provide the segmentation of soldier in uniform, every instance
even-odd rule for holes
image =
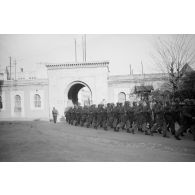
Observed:
[[[191,133],[192,131],[193,137],[193,141],[195,141],[195,99],[192,99],[191,102],[192,103],[191,110],[192,120],[192,124],[190,128]]]
[[[76,121],[75,126],[79,125],[80,124],[81,116],[81,111],[82,107],[81,106],[78,106],[77,110],[76,108]]]
[[[70,109],[64,112],[65,118],[66,118],[66,122],[70,124],[69,122],[70,120],[70,111],[71,107]]]
[[[143,121],[142,128],[146,135],[153,135],[152,130],[151,132],[152,120],[152,115],[151,117],[152,113],[150,107],[149,102],[144,102],[143,107]]]
[[[124,130],[126,122],[127,116],[126,118],[127,114],[126,116],[126,110],[125,106],[122,106],[122,103],[119,103],[118,114],[118,123],[116,127],[117,132],[118,131],[121,130],[119,129]],[[127,105],[126,106],[127,108]]]
[[[180,138],[181,134],[185,132],[189,127],[190,129],[193,123],[192,109],[192,105],[190,101],[191,100],[185,100],[184,103],[185,103],[181,112],[180,128],[178,130],[175,134],[175,138],[178,140],[180,140]]]
[[[97,110],[96,105],[94,105],[92,115],[92,119],[93,117],[92,122],[92,127],[95,128],[96,128],[97,118]]]
[[[102,116],[101,119],[102,117],[102,126],[104,130],[107,130],[107,107],[104,107],[103,105],[102,110],[102,114],[101,112]]]
[[[181,125],[181,116],[180,118],[181,114],[181,107],[179,103],[179,99],[176,99],[174,103],[173,101],[172,107],[173,105],[172,110],[172,115],[175,123],[179,123],[177,124]]]
[[[163,131],[163,137],[168,137],[167,135],[167,131],[166,124],[164,118],[164,111],[162,103],[159,101],[157,101],[157,105],[156,103],[154,107],[155,121],[156,122],[153,126],[151,130],[153,132],[157,130],[158,130],[161,135]]]
[[[144,123],[144,118],[145,120],[143,110],[143,105],[142,101],[139,101],[139,104],[136,109],[137,124],[138,131],[144,132],[143,131],[142,127]]]
[[[77,106],[75,104],[74,107],[72,111],[73,111],[72,114],[73,115],[72,118],[72,125],[76,125],[77,121]]]
[[[81,113],[81,117],[80,126],[84,126],[86,122],[87,114],[87,108],[88,107],[84,106]]]
[[[94,105],[91,105],[88,109],[87,123],[87,128],[88,128],[92,125],[93,119],[93,115]]]
[[[56,108],[54,106],[52,112],[54,124],[55,122],[56,124],[58,112]]]
[[[134,135],[136,128],[137,130],[137,119],[138,113],[137,115],[138,107],[137,102],[133,102],[132,109],[132,116],[131,114],[132,118],[130,116],[131,130],[130,130]]]
[[[96,130],[98,127],[102,127],[102,117],[103,105],[101,104],[99,104],[97,110],[97,118],[95,128]]]
[[[173,106],[167,101],[165,102],[164,111],[164,115],[166,126],[166,128],[171,130],[172,135],[176,134],[175,133],[175,126],[173,114]]]
[[[122,117],[121,122],[122,120],[121,128],[123,129],[125,128],[128,133],[132,132],[130,131],[131,127],[130,116],[130,114],[132,110],[130,106],[130,102],[129,101],[125,101],[124,108],[123,106],[122,112],[123,110],[122,115]]]
[[[130,106],[130,104],[128,104],[127,111],[127,120],[126,124],[127,132],[130,133],[134,134],[135,130],[133,126],[134,122],[135,124],[134,110],[135,106],[135,102],[134,101],[133,106]]]
[[[114,104],[112,104],[108,103],[107,106],[107,122],[106,127],[108,130],[109,126],[111,128],[114,128],[112,127],[113,121],[113,110]]]
[[[113,119],[114,117],[113,121],[113,125],[112,125],[114,129],[114,131],[117,131],[117,126],[119,122],[119,111],[120,103],[116,103],[118,104],[113,108]]]

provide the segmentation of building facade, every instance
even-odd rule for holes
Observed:
[[[104,61],[102,62],[88,62],[76,63],[54,64],[46,64],[47,72],[47,78],[45,79],[36,78],[36,76],[24,77],[22,79],[6,80],[7,76],[1,77],[0,92],[0,120],[48,120],[52,118],[52,108],[55,107],[59,113],[59,118],[64,116],[64,110],[69,107],[79,103],[78,94],[81,89],[87,87],[90,93],[90,104],[95,104],[111,102],[116,103],[116,102],[133,101],[137,98],[133,92],[135,87],[135,86],[146,85],[151,85],[154,89],[158,89],[167,81],[168,77],[163,74],[127,75],[123,75],[109,76],[109,61]]]

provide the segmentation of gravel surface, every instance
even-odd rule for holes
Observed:
[[[170,138],[163,138],[161,135],[147,136],[140,133],[133,134],[129,134],[125,132],[115,132],[112,130],[105,131],[102,129],[95,130],[95,129],[71,126],[63,122],[55,124],[48,122],[41,121],[23,122],[16,122],[0,122],[0,161],[13,162],[18,161],[22,162],[26,161],[35,162],[49,162],[53,161],[56,162],[76,161],[80,162],[85,161],[106,161],[110,162],[117,161],[128,161],[126,162],[134,161],[138,162],[139,161],[174,161],[195,161],[195,143],[190,136],[183,137],[181,141],[175,140],[170,134]]]

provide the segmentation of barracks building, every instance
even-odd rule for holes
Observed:
[[[52,110],[54,106],[59,112],[59,118],[64,116],[64,112],[66,108],[77,104],[87,105],[112,102],[114,103],[119,102],[123,102],[127,100],[132,101],[138,100],[135,91],[146,89],[150,91],[158,89],[168,80],[168,76],[164,74],[144,74],[122,75],[117,75],[113,76],[109,74],[109,61],[102,61],[98,62],[87,62],[75,63],[53,64],[46,64],[47,78],[42,78],[36,74],[28,74],[22,71],[15,73],[15,76],[11,77],[9,71],[1,72],[0,77],[0,120],[48,120],[52,118]]]

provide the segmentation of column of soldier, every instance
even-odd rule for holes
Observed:
[[[162,134],[163,137],[169,137],[168,132],[174,136],[178,140],[187,133],[193,134],[193,139],[195,142],[195,99],[191,100],[185,100],[182,102],[178,100],[171,102],[169,101],[165,102],[154,100],[150,102],[146,101],[133,102],[132,105],[128,100],[124,104],[120,103],[115,104],[113,103],[109,103],[105,106],[100,103],[96,108],[96,105],[86,106],[74,106],[74,108],[70,108],[65,114],[66,119],[67,123],[77,126],[90,127],[97,129],[98,128],[103,128],[104,130],[113,129],[117,132],[118,131],[125,131],[133,134],[138,131],[142,132],[146,135],[153,136],[154,133]],[[178,128],[176,132],[176,129],[177,123],[178,124]]]

